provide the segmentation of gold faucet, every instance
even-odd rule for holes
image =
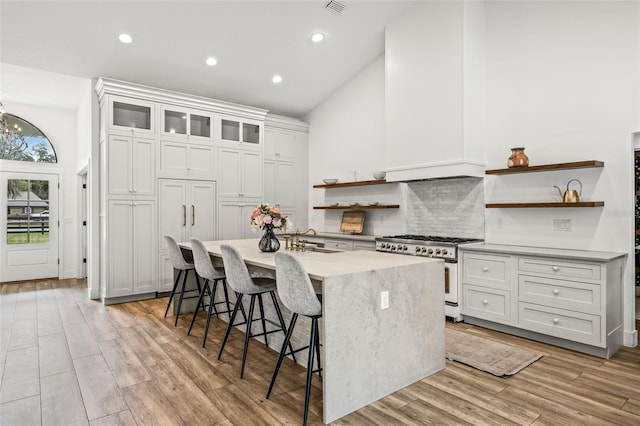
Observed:
[[[310,228],[300,234],[304,235],[308,233],[308,232],[312,232],[314,234],[312,235],[317,235],[317,231],[313,228]]]

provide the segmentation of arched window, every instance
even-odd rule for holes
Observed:
[[[22,161],[52,163],[57,163],[57,158],[53,146],[45,134],[32,124],[25,120],[17,116],[4,112],[0,102],[0,159]]]

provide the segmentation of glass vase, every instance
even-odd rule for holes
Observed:
[[[276,236],[272,227],[268,227],[264,229],[264,233],[258,244],[260,251],[265,252],[274,252],[278,251],[280,247],[280,243]]]

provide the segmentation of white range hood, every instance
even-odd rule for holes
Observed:
[[[485,169],[484,160],[485,132],[484,10],[484,2],[466,2],[418,2],[386,27],[385,43],[385,154],[387,181],[407,181],[468,176],[483,177]]]

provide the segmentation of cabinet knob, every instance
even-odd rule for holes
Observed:
[[[483,299],[482,301],[483,305],[488,305],[488,303],[489,303],[487,299]]]
[[[558,272],[559,271],[559,267],[555,266],[553,266],[552,269],[554,272]]]
[[[489,269],[487,267],[483,267],[482,270],[484,272],[488,272]]]
[[[553,318],[552,322],[557,325],[558,323],[559,325],[559,319],[557,318]]]
[[[560,293],[558,289],[555,289],[551,292],[555,295],[558,295]]]

